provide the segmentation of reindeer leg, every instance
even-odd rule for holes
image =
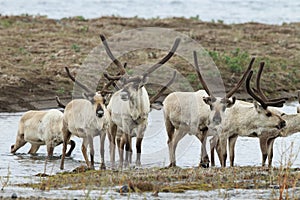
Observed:
[[[218,137],[216,136],[212,136],[214,137],[210,139],[210,144],[211,158],[211,166],[215,166],[215,161],[214,156],[215,152],[214,152],[218,143]]]
[[[90,165],[90,169],[93,169],[94,171],[94,150],[93,141],[93,137],[91,136],[88,137],[88,142],[90,153],[90,158],[91,160]]]
[[[268,167],[271,168],[272,166],[273,152],[273,148],[274,142],[276,138],[272,138],[268,140],[268,149],[267,147],[268,151]]]
[[[111,127],[110,132],[108,135],[108,136],[110,143],[110,158],[112,169],[116,168],[115,167],[115,147],[117,127],[114,123]],[[119,148],[119,145],[118,146]]]
[[[119,149],[119,158],[120,156],[119,168],[123,169],[121,168],[123,168],[124,156],[124,148],[126,141],[127,143],[125,136],[124,138],[124,133],[120,139],[119,137],[119,141],[117,138],[117,141]]]
[[[209,161],[208,154],[206,150],[206,143],[207,139],[206,135],[207,131],[204,131],[196,135],[196,136],[200,141],[202,145],[201,146],[201,156],[200,160],[199,167],[208,168],[209,166]]]
[[[40,147],[40,145],[35,144],[31,144],[31,147],[29,151],[28,150],[28,154],[36,154],[36,153]]]
[[[168,141],[170,157],[170,162],[169,167],[175,167],[176,165],[176,158],[175,154],[178,142],[181,140],[184,135],[181,131],[175,130],[172,140],[173,141]]]
[[[236,141],[238,137],[238,135],[234,135],[234,136],[229,137],[229,146],[230,162],[230,166],[232,167],[234,166],[234,162],[235,152],[234,152]]]
[[[82,153],[85,160],[88,168],[90,169],[91,167],[91,165],[88,159],[87,151],[87,147],[89,142],[88,140],[90,139],[86,138],[83,138],[81,150],[82,150]]]
[[[47,151],[48,157],[49,159],[53,157],[53,155],[54,147],[51,145],[47,145]]]
[[[126,140],[125,142],[126,138],[125,133],[118,129],[117,130],[117,143],[119,154],[119,168],[121,169],[123,168],[124,154],[124,147]]]
[[[66,157],[70,157],[72,152],[74,149],[76,145],[74,141],[72,140],[71,139],[68,143],[71,147],[70,148],[66,155]]]
[[[143,138],[137,137],[136,142],[137,157],[136,160],[136,166],[140,167],[141,165],[141,147]]]
[[[106,132],[104,131],[102,131],[99,136],[100,136],[100,152],[101,160],[100,169],[106,169],[104,158],[104,154],[105,150],[104,146],[105,144]]]
[[[64,161],[66,154],[67,148],[67,144],[71,136],[71,132],[68,130],[67,129],[65,125],[65,123],[62,129],[63,135],[63,146],[62,153],[61,162],[60,169],[63,170],[64,168]]]
[[[141,125],[138,130],[138,132],[136,142],[137,157],[136,160],[136,166],[141,167],[141,150],[142,142],[144,135],[144,133],[146,129],[146,125]]]
[[[262,154],[262,167],[266,166],[265,165],[266,160],[268,156],[268,152],[267,154],[268,149],[268,145],[267,142],[268,144],[267,140],[268,141],[266,136],[260,136],[259,139],[261,152]]]
[[[168,136],[168,142],[167,142],[169,150],[169,157],[170,163],[168,167],[175,167],[176,165],[175,155],[173,155],[173,140],[175,128],[172,124],[168,118],[165,118],[165,125]]]
[[[220,161],[222,167],[226,167],[227,151],[227,139],[225,138],[219,137],[219,140],[217,146],[217,151]]]
[[[131,161],[132,157],[132,140],[131,136],[127,135],[129,134],[124,134],[126,135],[125,150],[126,150],[125,155],[125,162],[124,166],[127,167],[130,165],[132,160]]]

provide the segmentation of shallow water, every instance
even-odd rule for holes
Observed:
[[[198,16],[202,20],[206,21],[217,20],[222,20],[226,23],[240,23],[252,21],[273,24],[280,24],[284,22],[300,22],[300,2],[297,0],[291,0],[287,1],[281,0],[273,0],[269,1],[261,0],[199,0],[163,0],[165,1],[155,0],[150,1],[144,0],[85,0],[87,1],[75,0],[70,1],[54,0],[49,1],[41,0],[0,0],[0,13],[3,15],[18,15],[22,14],[41,15],[46,15],[51,18],[59,19],[64,17],[77,16],[82,16],[86,18],[95,18],[103,16],[109,16],[113,15],[125,17],[137,17],[150,18],[161,17],[161,18],[174,16],[181,17],[183,16],[188,18]]]
[[[10,154],[10,145],[14,143],[17,131],[17,126],[22,113],[15,113],[11,114],[5,113],[0,113],[0,125],[1,129],[0,136],[0,169],[1,185],[6,180],[5,176],[9,175],[9,184],[28,182],[33,182],[39,179],[33,175],[40,173],[54,174],[61,171],[59,168],[60,161],[59,156],[61,153],[61,146],[56,147],[54,151],[55,158],[45,163],[46,153],[46,149],[43,145],[38,152],[38,155],[32,156],[26,154],[30,147],[27,143],[23,148],[19,149],[16,155]],[[167,135],[164,126],[162,111],[151,111],[149,118],[149,124],[143,141],[142,152],[142,163],[143,167],[163,167],[167,166],[169,162],[168,158]],[[258,138],[243,138],[239,137],[237,142],[235,164],[238,166],[261,166],[261,159]],[[177,165],[181,167],[198,167],[200,150],[200,143],[195,136],[186,136],[179,142],[176,153]],[[294,154],[298,156],[300,148],[300,134],[298,133],[286,138],[276,138],[274,146],[274,153],[273,166],[280,166],[283,158],[287,158],[291,155],[289,151],[285,153],[287,148],[294,142]],[[215,191],[208,192],[196,191],[186,192],[185,195],[177,194],[171,197],[181,199],[184,197],[188,198],[197,197],[207,198],[212,195],[222,199],[224,194],[229,193],[238,199],[241,195],[245,195],[245,192],[231,191]],[[66,171],[74,169],[84,163],[81,151],[81,140],[75,136],[76,147],[71,158],[67,159],[65,163],[65,167]],[[35,191],[30,189],[16,188],[7,186],[4,191],[0,192],[0,196],[9,196],[14,192],[24,196],[36,193],[40,196],[48,196],[54,197],[58,194],[54,191],[47,192]],[[60,190],[57,199],[61,195],[72,198],[82,198],[87,195],[87,191],[77,191],[73,192]],[[287,113],[295,113],[298,103],[290,103],[279,109]],[[96,169],[99,169],[99,139],[95,137],[95,149]],[[108,197],[116,197],[120,198],[120,195],[112,190],[110,190],[104,195]],[[108,138],[106,143],[105,162],[109,166]],[[294,161],[292,167],[300,167],[300,157],[294,157]],[[100,196],[101,191],[94,191],[88,194],[91,196]],[[141,196],[134,194],[129,198],[140,198]],[[135,160],[135,149],[133,149],[134,153],[133,160]],[[164,198],[164,193],[159,197]],[[256,196],[260,194],[255,191]],[[221,165],[216,161],[217,166]],[[265,193],[261,191],[261,196]],[[269,192],[264,195],[270,195]],[[151,194],[143,194],[147,196]],[[255,198],[252,193],[253,199]]]

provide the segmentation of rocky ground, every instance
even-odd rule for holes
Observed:
[[[220,22],[204,22],[196,18],[188,19],[184,18],[152,19],[108,17],[87,20],[82,17],[69,18],[56,20],[41,16],[36,17],[28,16],[0,16],[0,112],[11,112],[56,107],[54,97],[58,94],[65,103],[71,99],[73,85],[66,75],[64,67],[69,66],[72,73],[76,73],[87,56],[94,47],[101,44],[98,33],[103,33],[108,37],[126,30],[143,27],[163,27],[183,33],[200,43],[208,52],[219,68],[228,91],[243,72],[252,56],[256,56],[259,61],[266,61],[266,68],[263,76],[262,87],[269,97],[287,96],[291,99],[296,97],[296,92],[300,87],[300,23],[296,23],[277,25],[268,25],[256,23],[234,24],[227,25]],[[195,90],[201,87],[191,66],[181,63],[178,69],[190,82]],[[147,56],[131,55],[131,59],[120,58],[127,61],[129,66],[140,65],[147,59],[154,61],[151,52],[144,52]],[[237,96],[244,99],[249,98],[242,87],[239,91]],[[150,85],[146,88],[150,91],[156,91],[155,86]]]

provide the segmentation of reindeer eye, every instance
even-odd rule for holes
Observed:
[[[270,112],[266,113],[267,118],[268,117],[271,117],[273,115],[271,114],[273,113]]]

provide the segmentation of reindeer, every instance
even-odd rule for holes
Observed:
[[[107,73],[103,75],[110,80],[120,80],[121,84],[120,89],[113,94],[107,107],[111,115],[111,126],[109,138],[110,142],[110,155],[112,166],[114,168],[115,158],[115,145],[116,139],[119,152],[120,161],[119,164],[119,168],[123,167],[124,156],[123,153],[125,146],[126,152],[124,166],[128,166],[131,162],[132,156],[132,145],[131,141],[132,137],[137,137],[136,144],[137,153],[136,166],[141,166],[141,145],[148,121],[148,115],[150,111],[150,100],[147,91],[144,87],[150,74],[167,62],[174,54],[179,44],[180,39],[176,39],[171,51],[160,61],[148,69],[141,76],[128,77],[124,67],[113,55],[104,36],[100,34],[100,37],[107,53],[110,58],[122,71],[116,76],[112,76]]]
[[[235,104],[235,97],[231,98],[232,96],[238,89],[244,81],[252,66],[254,59],[252,59],[247,69],[238,83],[223,97],[215,97],[209,90],[200,72],[200,69],[198,65],[197,56],[196,52],[194,52],[194,61],[198,77],[203,86],[204,90],[199,90],[195,92],[173,92],[167,96],[163,103],[164,107],[164,116],[166,129],[168,136],[168,142],[170,163],[168,167],[172,167],[176,166],[176,160],[175,153],[178,142],[187,134],[194,135],[202,142],[201,153],[200,166],[208,167],[209,161],[206,149],[206,141],[209,122],[209,118],[221,121],[226,108],[229,108]]]
[[[296,133],[300,132],[300,109],[298,106],[297,110],[297,114],[290,114],[280,113],[282,119],[286,121],[286,126],[281,130],[273,131],[269,131],[263,132],[259,138],[260,146],[262,157],[262,166],[265,166],[266,160],[268,157],[268,168],[272,167],[273,152],[273,148],[274,142],[277,137],[286,137]]]
[[[168,83],[162,88],[161,89],[157,94],[153,95],[153,96],[150,100],[150,108],[157,109],[155,110],[159,110],[163,107],[162,106],[159,101],[158,103],[160,104],[157,104],[156,100],[160,97],[163,92],[175,81],[176,76],[176,72],[174,72],[173,75],[172,79],[170,79]],[[59,107],[60,107],[64,109],[67,107],[60,101],[60,100],[58,96],[56,96],[56,101]],[[111,84],[114,85],[114,83]],[[108,85],[110,85],[109,83]]]
[[[82,150],[83,156],[89,169],[94,169],[94,156],[93,137],[100,135],[100,152],[101,160],[100,169],[105,169],[104,156],[104,145],[105,141],[106,131],[109,131],[110,121],[110,115],[105,106],[104,101],[104,97],[107,92],[106,90],[108,86],[108,84],[104,86],[102,90],[97,92],[93,92],[87,87],[81,83],[75,80],[75,79],[69,72],[68,68],[66,68],[68,75],[72,80],[87,92],[87,94],[83,93],[85,99],[75,99],[68,103],[65,107],[63,119],[63,125],[62,129],[63,133],[63,146],[61,164],[60,168],[64,170],[64,162],[66,151],[66,145],[72,135],[76,135],[78,137],[83,138],[82,146]],[[89,145],[90,157],[91,161],[89,161],[87,153],[87,148]]]
[[[297,107],[297,114],[286,114],[279,111],[277,109],[271,108],[272,112],[276,112],[279,115],[286,121],[286,125],[283,129],[275,131],[267,131],[262,133],[259,137],[260,146],[262,155],[262,166],[265,166],[266,159],[268,158],[268,167],[272,167],[273,152],[273,148],[274,142],[277,137],[286,137],[300,131],[300,107]],[[261,63],[257,76],[256,83],[257,91],[264,100],[268,99],[267,98],[261,89],[260,82],[262,72],[264,67],[264,63]],[[298,93],[298,99],[300,102],[300,93]]]
[[[19,127],[15,144],[11,146],[11,153],[14,153],[28,142],[31,143],[31,147],[28,153],[30,154],[34,154],[37,152],[41,145],[46,145],[47,149],[48,157],[52,157],[53,155],[54,148],[63,142],[63,135],[61,130],[63,125],[63,114],[59,111],[55,109],[44,111],[38,111],[30,110],[23,114],[20,120],[18,127]],[[75,147],[75,142],[71,139],[69,143],[71,146],[66,156],[70,156],[72,152]]]
[[[269,106],[278,107],[282,107],[285,101],[286,100],[280,99],[276,99],[272,100],[266,99],[255,93],[252,89],[250,85],[250,81],[254,71],[251,71],[248,76],[246,80],[246,84],[247,92],[256,100],[254,103],[250,103],[243,101],[237,101],[234,106],[233,106],[225,112],[225,117],[221,124],[218,124],[214,129],[219,132],[218,136],[213,138],[214,143],[217,143],[217,151],[220,161],[222,167],[226,167],[227,149],[227,138],[229,143],[230,162],[230,166],[233,166],[234,162],[234,147],[238,136],[259,137],[266,131],[275,131],[282,130],[286,125],[286,123],[278,113],[268,109]],[[212,146],[211,155],[212,163],[214,163],[214,146]]]

